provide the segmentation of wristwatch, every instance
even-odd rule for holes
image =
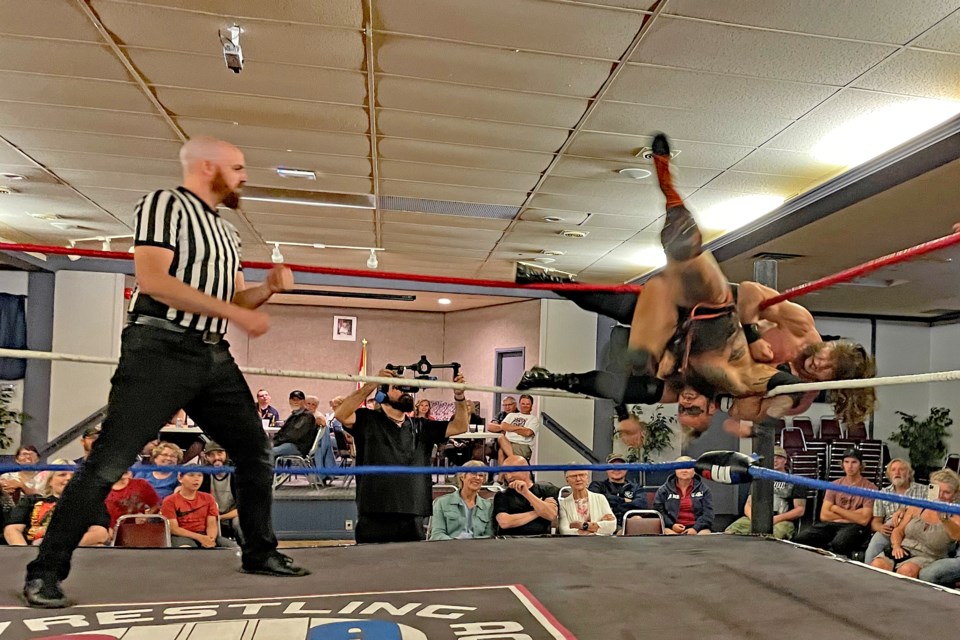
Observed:
[[[588,531],[589,529],[589,522],[586,522],[586,521],[582,523],[581,528],[584,531]]]

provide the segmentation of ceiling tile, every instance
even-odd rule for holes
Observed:
[[[222,64],[222,55],[218,55],[213,64],[194,53],[163,52],[148,50],[132,50],[128,53],[148,84],[171,87],[182,87],[206,91],[344,104],[363,105],[366,101],[366,77],[362,72],[307,67],[265,62],[245,66],[241,74],[227,73]]]
[[[811,186],[811,179],[807,178],[792,176],[775,175],[762,173],[748,173],[737,171],[726,171],[711,182],[709,188],[755,194],[775,194],[788,198],[801,193]]]
[[[0,141],[0,164],[11,165],[20,165],[33,166],[30,162],[19,153]]]
[[[535,92],[583,98],[589,98],[595,95],[612,70],[612,63],[607,61],[590,60],[508,49],[483,47],[456,42],[426,40],[394,34],[375,34],[376,70],[381,73],[467,85]]]
[[[929,0],[911,5],[907,12],[901,0],[872,0],[867,4],[855,2],[837,2],[833,0],[807,0],[803,2],[770,2],[766,0],[727,0],[720,2],[709,0],[672,0],[668,8],[669,13],[731,23],[887,43],[904,44],[957,8],[956,0]]]
[[[106,45],[68,42],[36,40],[5,36],[0,36],[0,69],[7,70],[128,82],[130,78],[124,67]]]
[[[634,64],[630,64],[623,71],[606,96],[607,100],[686,109],[707,108],[711,111],[735,114],[760,114],[777,118],[792,119],[798,118],[835,92],[835,88],[811,84],[726,75]]]
[[[43,129],[2,127],[2,135],[29,153],[36,149],[41,150],[66,151],[136,157],[177,158],[181,144],[178,140],[168,140]]]
[[[488,188],[516,190],[526,192],[533,188],[539,178],[539,174],[447,167],[422,163],[381,160],[379,164],[379,175],[381,179],[402,180]]]
[[[0,0],[0,16],[4,17],[0,25],[0,31],[8,34],[102,43],[99,33],[81,9],[74,2],[24,2],[20,0]]]
[[[181,166],[176,157],[167,159],[159,158],[135,158],[124,156],[105,155],[88,153],[64,152],[41,150],[31,151],[32,157],[56,171],[64,169],[81,170],[100,172],[115,172],[179,178],[181,174]]]
[[[207,120],[179,117],[175,119],[189,136],[210,135],[229,141],[243,148],[252,147],[285,151],[354,156],[368,158],[370,151],[369,136],[344,133],[301,130],[294,128],[264,127],[245,124],[240,126],[220,120]]]
[[[440,241],[436,244],[447,244],[448,239],[466,248],[475,248],[486,243],[495,243],[502,235],[502,231],[498,229],[485,229],[454,227],[440,224],[431,226],[423,225],[412,226],[402,221],[384,221],[382,225],[384,236],[398,242],[403,242],[405,237],[411,243],[422,242],[425,236]]]
[[[511,222],[507,220],[474,217],[445,215],[415,212],[397,212],[386,210],[381,210],[380,214],[382,222],[406,225],[411,225],[411,228],[429,226],[454,227],[469,230],[493,231],[502,232]],[[420,234],[420,228],[415,232]]]
[[[85,187],[91,187],[134,190],[145,193],[152,190],[166,188],[173,188],[179,185],[181,180],[179,175],[157,176],[128,173],[62,169],[56,172],[62,179],[81,190]]]
[[[926,34],[914,43],[915,46],[955,53],[960,53],[960,12],[955,12],[935,26]]]
[[[664,131],[678,139],[717,143],[759,145],[790,124],[792,120],[754,115],[738,115],[719,113],[619,103],[602,102],[583,127],[588,130],[643,135],[655,131]]]
[[[810,179],[819,178],[837,171],[839,166],[826,164],[809,154],[770,148],[759,148],[731,168],[738,171],[775,174],[787,176],[796,176]]]
[[[583,229],[591,231],[596,228],[609,229],[615,229],[624,232],[629,231],[635,233],[653,226],[659,226],[659,218],[616,215],[594,214],[583,224]],[[624,238],[628,237],[625,233]]]
[[[308,242],[304,240],[298,240],[298,235],[308,229],[313,232],[330,233],[342,231],[352,231],[360,233],[370,232],[373,228],[372,216],[367,220],[344,219],[332,217],[316,219],[248,215],[248,218],[262,236],[265,242]],[[332,241],[316,240],[311,240],[312,243],[334,243]],[[287,248],[281,250],[286,252]]]
[[[323,224],[338,222],[373,224],[373,211],[369,210],[335,207],[320,207],[291,204],[243,200],[242,209],[251,221],[260,224],[292,225],[316,222]]]
[[[0,72],[0,84],[3,88],[0,98],[5,101],[13,101],[42,104],[108,109],[156,114],[157,110],[136,85],[128,83],[89,80],[15,72]]]
[[[499,91],[488,88],[463,86],[423,80],[378,76],[377,103],[383,107],[400,110],[504,122],[566,128],[572,128],[580,118],[588,105],[587,100],[509,91]]]
[[[434,37],[443,39],[487,44],[518,49],[528,49],[615,60],[621,56],[641,26],[644,14],[568,4],[539,2],[535,0],[461,0],[453,13],[444,0],[380,0],[376,3],[374,28],[378,30]]]
[[[266,3],[261,0],[205,0],[202,6],[203,12],[216,14],[227,18],[240,20],[248,18],[333,26],[361,28],[363,17],[362,4],[354,0],[326,0],[319,2],[296,0],[288,0]],[[194,11],[198,6],[195,0],[136,0],[136,4]],[[99,6],[105,0],[95,0],[95,5]]]
[[[280,177],[273,169],[248,168],[248,184],[263,187],[342,193],[372,194],[373,190],[372,179],[367,178],[331,175],[318,175],[316,180],[308,181]]]
[[[660,194],[656,181],[616,182],[612,181],[588,180],[555,176],[549,176],[540,188],[539,193],[546,194],[584,196],[601,198],[606,197],[616,201],[627,201],[631,200],[648,201],[653,197]]]
[[[215,119],[225,119],[245,125],[298,129],[330,130],[341,132],[365,133],[369,126],[366,110],[362,107],[311,103],[278,99],[222,94],[183,89],[159,88],[157,94],[160,101],[169,111],[179,117]]]
[[[640,192],[633,196],[614,199],[601,196],[574,196],[539,193],[530,201],[530,206],[543,209],[601,213],[616,215],[631,215],[643,218],[651,218],[661,214],[663,206],[663,197],[652,190]]]
[[[309,170],[316,171],[318,178],[328,175],[369,177],[371,173],[370,162],[368,158],[289,152],[282,150],[247,148],[241,145],[241,149],[244,153],[247,168],[267,169],[273,172],[279,167]],[[309,188],[314,191],[316,182],[300,179],[280,178],[288,188]]]
[[[656,185],[656,180],[653,164],[639,159],[633,162],[618,162],[573,156],[565,156],[560,159],[552,172],[552,176],[590,179],[623,184],[647,184]],[[717,169],[704,169],[688,167],[679,167],[674,169],[674,183],[682,187],[699,187],[720,173]],[[618,174],[618,171],[625,168],[640,168],[651,172],[650,176],[639,180]]]
[[[516,252],[529,253],[544,250],[563,250],[570,256],[595,254],[607,252],[620,244],[619,240],[592,240],[588,238],[572,240],[566,238],[535,235],[524,233],[511,232],[499,246],[498,250],[503,253]]]
[[[572,239],[559,235],[560,229],[569,229],[569,226],[555,225],[520,220],[515,224],[511,231],[511,239],[526,238],[555,241],[571,248],[573,253],[582,252],[583,247],[595,242],[622,242],[633,233],[627,232],[621,228],[616,228],[584,225],[575,228],[582,231],[586,231],[590,234],[584,239]]]
[[[635,157],[642,147],[649,147],[652,140],[650,135],[635,136],[621,135],[597,132],[583,132],[577,136],[568,151],[568,155],[613,159],[628,162],[641,162]],[[695,167],[711,169],[726,169],[740,160],[753,150],[754,147],[702,143],[678,139],[674,136],[670,139],[674,149],[680,151],[673,163],[677,167]]]
[[[912,50],[904,50],[870,71],[853,85],[858,88],[869,89],[914,96],[960,101],[960,56]]]
[[[471,167],[541,173],[546,168],[553,156],[549,154],[520,151],[512,151],[410,140],[394,139],[381,139],[378,144],[380,158],[427,163],[433,162],[449,166]]]
[[[830,85],[845,85],[895,50],[892,46],[879,45],[762,31],[676,19],[656,21],[632,61],[699,70]]]
[[[381,180],[380,191],[380,196],[390,196],[407,197],[423,199],[511,206],[520,206],[526,198],[526,192],[499,190],[425,183],[387,180]]]
[[[803,152],[809,152],[821,139],[834,130],[843,126],[858,117],[879,109],[899,103],[910,102],[912,98],[852,89],[848,89],[839,93],[782,133],[770,140],[766,147]]]
[[[429,252],[424,252],[420,239],[407,236],[398,236],[384,235],[383,247],[387,250],[383,253],[394,255],[407,254],[428,259],[443,255],[446,259],[455,258],[454,265],[468,261],[479,261],[489,256],[489,250],[475,247],[477,246],[459,246],[446,243],[439,243],[431,246]]]
[[[129,48],[144,48],[205,54],[210,57],[197,58],[197,63],[220,68],[224,74],[234,75],[225,67],[222,57],[222,47],[218,34],[219,30],[235,23],[235,19],[210,14],[170,10],[132,4],[98,1],[95,6],[103,22],[121,44]],[[244,21],[241,42],[244,58],[244,67],[262,62],[276,62],[354,70],[363,70],[364,48],[361,31],[282,22],[251,20]],[[161,30],[156,25],[165,25]]]
[[[156,138],[165,138],[171,136],[173,132],[159,115],[140,114],[105,110],[0,102],[0,127],[31,127],[45,129],[54,129]]]
[[[502,123],[379,109],[377,123],[378,133],[385,137],[418,139],[439,142],[552,153],[560,148],[569,135],[567,130]]]
[[[298,229],[288,229],[278,228],[267,225],[263,225],[257,228],[265,240],[331,244],[351,246],[375,246],[372,224],[367,230],[356,228],[345,229],[321,228],[315,225],[305,225]],[[367,258],[359,252],[329,249],[323,251],[327,259],[333,258],[333,251],[339,252],[335,260],[344,260],[343,255],[351,256],[356,260],[358,268]],[[304,253],[310,254],[318,250],[304,248]],[[277,237],[277,234],[287,234],[283,237]],[[282,249],[285,253],[288,249]]]

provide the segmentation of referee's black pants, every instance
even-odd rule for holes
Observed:
[[[249,389],[224,340],[216,344],[204,343],[199,333],[180,334],[152,326],[128,325],[122,332],[120,361],[112,380],[106,420],[88,458],[67,487],[55,511],[36,559],[27,566],[27,579],[63,580],[69,573],[71,556],[89,526],[96,521],[111,487],[132,464],[141,450],[181,407],[205,432],[223,446],[236,466],[239,519],[245,542],[242,547],[244,564],[258,564],[267,558],[278,547],[271,520],[273,465],[268,442]]]

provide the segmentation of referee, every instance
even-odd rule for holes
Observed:
[[[198,136],[184,144],[179,154],[184,173],[183,186],[176,189],[155,191],[145,196],[136,207],[134,221],[136,289],[129,306],[128,324],[122,332],[120,361],[113,377],[104,427],[86,462],[65,490],[36,558],[28,567],[23,595],[29,607],[58,608],[70,605],[59,584],[69,574],[71,557],[89,523],[93,522],[112,486],[164,424],[182,407],[208,435],[224,446],[237,468],[240,525],[245,539],[242,549],[242,571],[277,576],[303,576],[309,573],[278,552],[271,521],[273,460],[250,390],[233,359],[224,335],[231,320],[254,338],[269,330],[269,315],[256,309],[276,293],[293,287],[291,270],[274,266],[261,286],[246,288],[240,270],[240,241],[236,228],[217,214],[218,205],[237,208],[241,188],[247,179],[242,152],[228,142]]]

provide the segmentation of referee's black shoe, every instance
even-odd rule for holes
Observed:
[[[72,603],[65,595],[62,590],[59,583],[55,581],[49,581],[38,578],[29,580],[26,583],[23,590],[23,597],[27,605],[34,608],[44,608],[49,609],[69,607]]]
[[[264,561],[257,563],[243,563],[241,569],[243,573],[266,575],[280,577],[300,577],[310,575],[311,571],[295,565],[289,557],[279,553],[274,553],[267,557]]]

